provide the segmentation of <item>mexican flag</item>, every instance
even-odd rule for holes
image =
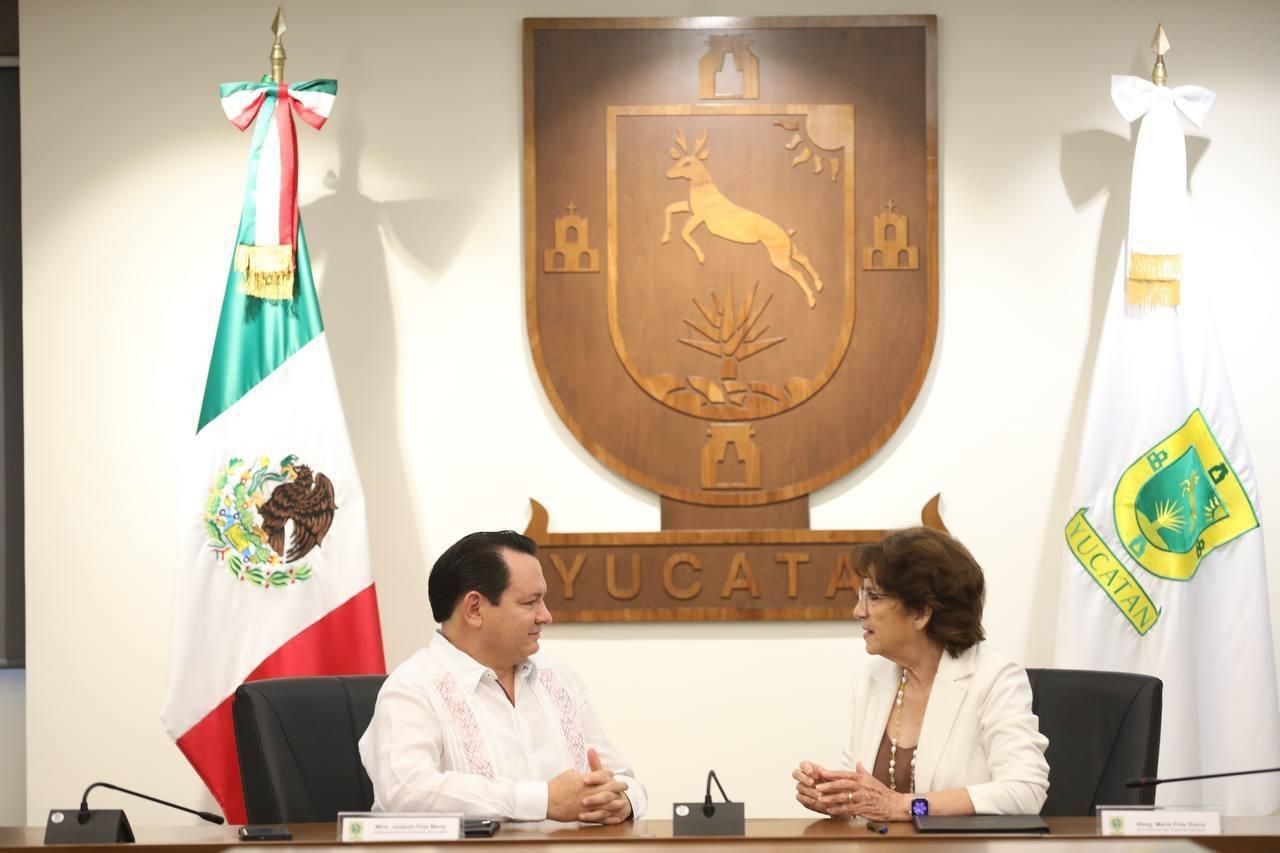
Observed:
[[[317,129],[326,121],[336,93],[336,81],[319,80],[288,86],[264,81],[223,85],[222,102],[229,119],[242,131],[256,121],[242,215],[194,441],[191,491],[182,511],[185,541],[178,565],[169,687],[162,721],[233,823],[246,822],[231,716],[232,693],[244,681],[285,676],[382,673],[385,667],[369,553],[364,501],[337,391],[296,200],[297,167],[294,113]]]
[[[1112,83],[1113,102],[1128,121],[1141,120],[1135,152],[1128,238],[1105,317],[1089,399],[1073,502],[1063,517],[1064,561],[1056,661],[1061,667],[1146,673],[1164,681],[1159,776],[1174,777],[1280,766],[1280,725],[1261,516],[1256,479],[1210,313],[1208,288],[1216,265],[1191,250],[1183,118],[1200,128],[1214,95],[1201,87],[1165,88],[1134,77],[1115,77]],[[1280,774],[1164,785],[1157,789],[1157,803],[1220,806],[1229,814],[1269,814],[1280,806]]]

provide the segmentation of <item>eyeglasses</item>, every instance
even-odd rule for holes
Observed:
[[[858,588],[858,603],[869,608],[877,605],[884,600],[895,599],[899,597],[891,594],[871,590],[865,587]]]

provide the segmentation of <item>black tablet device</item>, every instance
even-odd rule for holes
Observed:
[[[1048,833],[1050,829],[1039,815],[977,815],[955,816],[917,815],[913,819],[917,830],[921,832],[948,833]]]

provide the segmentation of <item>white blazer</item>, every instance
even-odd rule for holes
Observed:
[[[944,652],[927,703],[916,754],[916,787],[920,793],[966,787],[977,814],[1037,814],[1045,803],[1048,787],[1048,767],[1044,754],[1049,740],[1039,731],[1037,718],[1032,712],[1032,695],[1025,669],[981,643],[954,657]],[[852,736],[842,759],[849,770],[859,761],[869,770],[873,767],[901,679],[901,668],[883,657],[871,656],[854,676]]]

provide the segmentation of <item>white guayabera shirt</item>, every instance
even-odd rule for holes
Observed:
[[[493,670],[472,659],[437,632],[430,645],[414,654],[390,675],[379,693],[372,722],[358,743],[361,758],[374,786],[374,811],[403,812],[452,812],[525,821],[547,819],[548,781],[568,769],[588,772],[587,748],[595,748],[603,764],[629,785],[626,792],[637,820],[646,814],[646,792],[608,739],[575,674],[565,666],[537,653],[516,669],[514,706],[508,699]]]

